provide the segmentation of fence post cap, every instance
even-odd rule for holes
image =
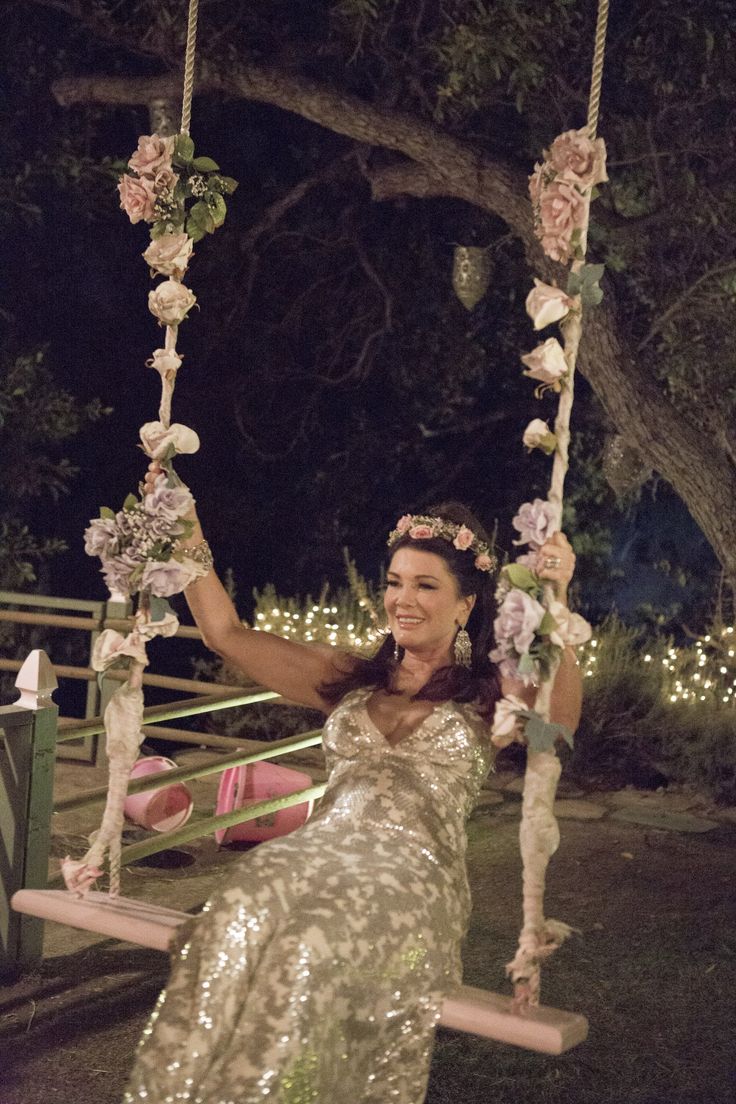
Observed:
[[[14,685],[20,692],[20,696],[15,704],[24,708],[35,710],[52,704],[52,696],[58,685],[53,666],[45,651],[38,648],[30,652],[19,672]]]

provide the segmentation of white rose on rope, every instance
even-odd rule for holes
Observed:
[[[177,454],[192,454],[198,452],[200,445],[200,440],[196,432],[182,423],[175,423],[166,428],[161,421],[153,421],[144,424],[140,429],[139,433],[143,448],[147,455],[152,459],[159,460],[168,459],[172,449]]]
[[[523,444],[530,450],[538,448],[550,456],[555,451],[557,444],[557,440],[555,435],[550,429],[547,423],[541,419],[533,419],[526,428],[523,435]]]
[[[148,301],[149,310],[157,317],[161,325],[177,326],[185,319],[188,313],[196,303],[196,297],[191,290],[184,285],[173,279],[168,279],[149,292]]]

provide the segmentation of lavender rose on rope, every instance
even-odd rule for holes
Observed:
[[[156,479],[152,492],[141,500],[129,494],[122,509],[116,512],[104,507],[100,517],[92,520],[85,533],[85,551],[101,558],[101,570],[109,589],[117,594],[132,595],[139,592],[163,599],[181,591],[203,572],[202,568],[188,557],[179,547],[180,541],[191,533],[192,523],[185,518],[193,507],[193,498],[187,488],[175,482],[168,473],[162,472]],[[160,616],[169,611],[161,606]]]

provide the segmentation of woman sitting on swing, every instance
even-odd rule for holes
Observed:
[[[509,692],[533,704],[533,689],[503,678],[488,655],[493,645],[494,577],[488,537],[469,510],[450,502],[420,517],[404,516],[390,535],[385,604],[389,632],[374,657],[362,659],[326,646],[302,644],[244,627],[214,570],[188,587],[185,595],[207,645],[255,681],[293,702],[327,713],[323,741],[330,781],[315,813],[301,829],[256,847],[179,938],[171,978],[144,1032],[125,1103],[253,1104],[265,1100],[287,1104],[389,1104],[421,1104],[425,1097],[434,1033],[445,993],[462,982],[460,950],[471,908],[465,864],[465,822],[493,759],[490,729],[495,702]],[[575,730],[580,712],[580,676],[572,650],[566,647],[553,687],[551,719]],[[574,555],[565,535],[556,532],[539,551],[540,577],[553,583],[562,602],[574,569]],[[199,523],[184,545],[210,556]],[[150,487],[159,470],[154,463],[146,480]]]

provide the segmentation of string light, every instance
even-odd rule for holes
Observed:
[[[735,626],[722,627],[717,633],[707,634],[690,646],[677,648],[669,641],[663,641],[642,656],[641,661],[647,665],[658,663],[662,673],[662,687],[665,699],[673,703],[684,701],[693,704],[697,702],[708,702],[713,705],[733,707],[736,702],[736,648],[731,644]],[[600,651],[600,641],[592,640],[578,653],[585,677],[592,677],[596,670],[596,656],[593,647]]]

